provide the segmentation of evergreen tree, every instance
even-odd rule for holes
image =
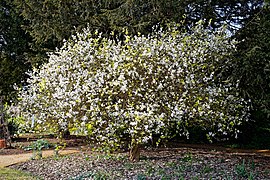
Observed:
[[[23,18],[18,15],[15,11],[13,5],[7,0],[3,0],[0,4],[0,94],[5,96],[6,100],[10,100],[14,96],[14,92],[13,85],[15,83],[20,84],[26,77],[25,73],[31,66],[27,61],[26,54],[30,53],[28,43],[31,40],[29,35],[27,35],[25,31],[20,27],[23,22]]]
[[[269,5],[265,5],[263,9],[258,13],[247,20],[245,26],[235,35],[240,43],[238,45],[238,51],[235,57],[234,61],[231,62],[232,72],[231,78],[236,79],[240,79],[239,87],[245,97],[252,100],[254,112],[252,114],[255,121],[251,124],[249,124],[251,128],[246,128],[247,132],[244,134],[248,137],[247,141],[253,140],[260,145],[268,146],[269,148],[270,143],[270,139],[264,138],[269,136],[270,128],[269,123],[270,125],[270,9]],[[259,142],[258,140],[262,140],[264,142]]]
[[[71,35],[85,27],[88,23],[93,30],[98,29],[104,33],[113,31],[121,32],[123,28],[127,28],[131,32],[135,34],[139,32],[146,34],[152,31],[153,25],[160,24],[164,24],[171,21],[178,23],[185,20],[185,27],[188,28],[197,21],[201,19],[208,21],[212,18],[212,28],[220,27],[225,21],[229,23],[231,30],[237,29],[242,22],[261,7],[263,0],[243,0],[239,1],[233,0],[229,1],[223,0],[219,1],[203,0],[189,0],[185,1],[173,0],[101,0],[97,1],[91,0],[83,0],[79,1],[73,0],[66,1],[44,0],[14,0],[18,10],[29,23],[24,27],[34,39],[35,43],[35,48],[40,52],[44,52],[55,49],[55,47],[61,47],[63,39],[68,39]]]

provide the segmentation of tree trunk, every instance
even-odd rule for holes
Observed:
[[[134,162],[137,161],[139,161],[140,156],[140,152],[139,145],[135,143],[132,143],[129,156],[129,159]]]

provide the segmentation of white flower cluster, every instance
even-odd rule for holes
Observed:
[[[238,134],[237,126],[248,119],[248,105],[244,100],[237,96],[236,83],[230,82],[221,82],[217,74],[229,59],[230,52],[234,50],[234,42],[229,40],[222,30],[214,32],[203,28],[202,24],[198,24],[191,33],[182,33],[173,28],[167,31],[159,30],[148,36],[139,35],[132,37],[127,35],[123,41],[104,38],[98,32],[92,33],[87,29],[73,37],[59,50],[50,55],[49,62],[38,70],[34,70],[28,82],[29,86],[20,93],[20,101],[18,106],[26,120],[26,126],[31,126],[34,116],[36,128],[47,130],[69,129],[75,133],[88,134],[103,145],[105,144],[112,147],[117,147],[124,136],[138,144],[144,143],[151,139],[153,134],[168,135],[168,129],[176,128],[179,133],[188,136],[187,127],[196,126],[204,127],[209,131],[209,136],[213,137],[217,134]]]

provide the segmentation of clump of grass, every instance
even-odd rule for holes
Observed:
[[[151,166],[147,166],[146,173],[147,175],[152,176],[155,172],[155,168]]]
[[[182,159],[182,161],[187,162],[192,162],[193,160],[194,159],[192,154],[190,153],[186,153]]]
[[[255,165],[254,161],[246,163],[245,159],[244,159],[241,164],[239,164],[235,166],[235,170],[237,175],[238,176],[242,178],[246,178],[250,180],[251,180],[255,179],[256,175],[255,169]]]
[[[202,173],[205,174],[212,172],[214,170],[208,165],[206,165],[202,167]]]
[[[125,163],[124,166],[125,169],[130,170],[134,168],[136,166],[132,163],[128,162],[129,163]]]
[[[70,180],[83,180],[87,178],[102,180],[106,180],[110,178],[110,175],[109,177],[108,173],[101,171],[92,171],[88,172],[74,178],[70,178]]]
[[[247,177],[247,171],[245,161],[244,159],[242,162],[242,164],[240,164],[236,165],[235,170],[238,176],[243,177]]]
[[[137,176],[137,180],[147,180],[147,176],[143,174],[138,174]]]

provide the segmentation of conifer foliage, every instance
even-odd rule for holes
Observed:
[[[230,29],[237,29],[236,25],[241,25],[245,19],[258,10],[264,0],[247,0],[237,1],[233,0],[229,1],[193,0],[182,1],[178,0],[100,0],[96,1],[92,0],[70,0],[66,1],[44,0],[14,0],[17,10],[29,23],[24,25],[24,27],[34,39],[36,47],[53,50],[61,45],[63,39],[67,39],[76,32],[87,26],[93,30],[98,29],[105,33],[112,30],[119,31],[123,28],[129,28],[130,32],[135,33],[139,31],[146,34],[150,32],[152,26],[158,23],[175,22],[177,23],[186,18],[186,28],[201,19],[208,21],[212,19],[211,27],[215,28],[220,27],[225,22],[231,25]]]
[[[14,100],[16,96],[13,86],[14,83],[20,84],[27,77],[24,72],[31,68],[31,64],[27,61],[26,56],[30,51],[28,44],[31,40],[30,36],[20,27],[23,23],[23,18],[15,11],[14,7],[10,1],[11,0],[1,0],[0,5],[0,96],[5,96],[4,101],[5,103],[12,99]]]

